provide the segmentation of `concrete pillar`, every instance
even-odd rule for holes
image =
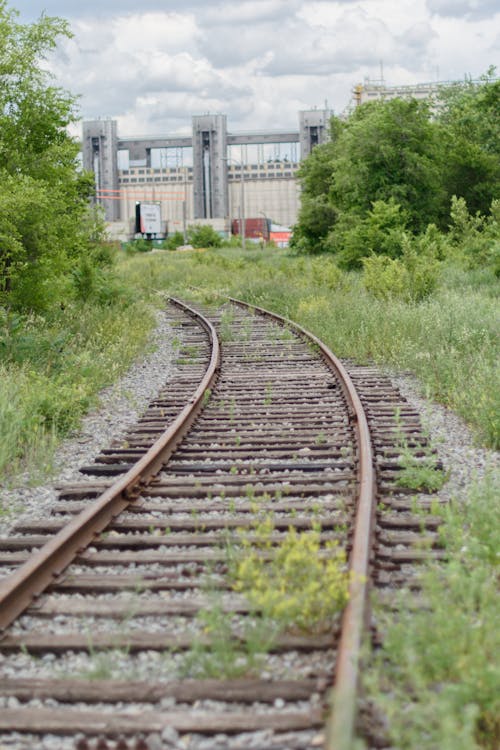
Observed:
[[[326,109],[322,110],[309,110],[299,112],[299,132],[301,152],[301,160],[305,159],[310,153],[315,146],[327,142],[330,136],[329,121],[333,114],[331,110]]]
[[[225,115],[204,115],[193,117],[193,177],[194,199],[194,218],[225,218],[228,214],[227,146],[227,119]]]
[[[96,189],[96,203],[104,207],[106,221],[115,221],[120,219],[120,207],[117,156],[117,122],[113,120],[95,120],[83,122],[83,136],[82,140],[83,162],[83,168],[94,173]]]

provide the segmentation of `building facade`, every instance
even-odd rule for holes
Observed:
[[[191,222],[209,222],[223,232],[233,218],[264,215],[279,224],[288,226],[296,222],[299,205],[299,187],[296,176],[301,159],[306,157],[315,145],[325,142],[329,136],[328,122],[333,113],[326,109],[299,112],[299,129],[295,131],[228,133],[226,116],[209,114],[192,117],[192,135],[184,137],[123,138],[118,136],[116,120],[84,121],[83,126],[83,166],[94,173],[96,184],[96,201],[104,208],[106,219],[111,222],[119,221],[132,231],[136,202],[159,202],[169,232],[181,231]]]

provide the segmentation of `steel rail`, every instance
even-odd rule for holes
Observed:
[[[257,306],[229,297],[232,303],[257,312],[293,329],[302,337],[312,341],[319,349],[326,363],[339,378],[347,402],[351,409],[359,450],[358,473],[358,492],[352,549],[349,560],[350,582],[348,603],[343,613],[340,637],[336,660],[335,677],[331,709],[327,722],[326,750],[351,750],[355,729],[360,660],[363,634],[369,618],[368,587],[376,505],[376,478],[374,466],[374,454],[366,414],[354,385],[346,369],[340,361],[322,341],[295,322]]]
[[[0,584],[0,630],[7,628],[63,571],[80,551],[90,544],[95,535],[99,533],[137,497],[140,489],[144,487],[169,459],[178,444],[202,409],[205,392],[215,384],[220,366],[220,348],[218,338],[213,325],[199,313],[176,299],[170,298],[170,302],[198,321],[207,332],[211,347],[211,355],[208,367],[199,385],[186,405],[172,423],[133,467],[122,476],[87,508],[78,515],[13,573]]]

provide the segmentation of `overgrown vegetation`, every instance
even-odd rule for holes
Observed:
[[[408,608],[409,594],[402,596],[396,621],[384,609],[376,615],[385,633],[382,651],[375,656],[370,691],[388,719],[391,746],[406,750],[418,747],[422,750],[494,750],[500,743],[500,668],[498,662],[500,639],[498,624],[498,593],[496,573],[500,535],[498,525],[492,521],[500,512],[498,489],[499,475],[492,472],[482,484],[476,486],[466,506],[451,504],[446,513],[441,535],[449,560],[444,564],[430,568],[423,574],[422,608]]]
[[[366,288],[364,273],[341,271],[331,256],[302,256],[285,251],[248,248],[245,253],[231,249],[214,250],[206,253],[184,253],[128,259],[121,268],[122,276],[142,289],[141,297],[147,296],[149,286],[213,303],[217,292],[228,293],[277,311],[301,323],[327,343],[339,356],[353,358],[361,362],[371,361],[415,373],[427,395],[456,410],[475,429],[479,439],[493,447],[500,446],[500,421],[497,312],[498,281],[491,267],[466,269],[463,263],[450,258],[441,262],[431,291],[419,301],[418,289],[429,282],[415,271],[407,294],[374,293]],[[461,257],[462,248],[457,239],[456,252]],[[204,292],[194,292],[191,286],[203,288]]]
[[[333,618],[341,612],[348,599],[348,579],[345,552],[331,541],[321,546],[320,529],[299,533],[292,527],[276,547],[272,540],[274,526],[271,518],[265,518],[255,526],[256,541],[242,538],[242,552],[236,559],[231,569],[235,590],[243,593],[255,609],[274,622],[282,629],[289,630],[320,631],[331,626]],[[271,557],[270,561],[265,559],[265,553]]]
[[[329,631],[348,600],[349,575],[347,571],[345,551],[334,542],[322,543],[320,527],[299,533],[292,527],[280,537],[275,531],[272,516],[262,512],[250,484],[246,493],[254,507],[250,529],[238,529],[237,534],[226,541],[228,579],[232,589],[242,595],[249,608],[249,613],[242,617],[224,609],[221,592],[210,591],[211,602],[198,616],[199,634],[182,661],[181,673],[186,676],[209,677],[235,677],[258,673],[264,664],[266,656],[275,645],[279,636],[286,633],[318,633]]]
[[[26,26],[17,22],[17,13],[0,0],[0,291],[0,474],[43,459],[51,442],[75,427],[102,387],[112,382],[144,344],[153,318],[128,285],[118,281],[114,269],[117,248],[104,241],[104,223],[100,214],[92,209],[89,200],[93,190],[93,180],[79,169],[79,143],[68,135],[67,126],[77,120],[75,97],[53,85],[43,61],[61,38],[71,34],[65,21],[43,15],[38,22]]]
[[[462,227],[457,214],[457,200],[466,223],[463,229],[472,234],[474,240],[464,248],[470,263],[484,265],[489,260],[498,271],[498,204],[492,208],[492,202],[500,196],[500,82],[494,78],[495,69],[491,67],[479,86],[470,82],[442,88],[435,102],[424,102],[413,99],[372,102],[358,107],[347,121],[332,118],[330,143],[315,148],[301,167],[302,205],[293,240],[295,248],[307,252],[332,252],[342,268],[360,268],[363,259],[374,254],[403,260],[410,246],[442,261],[444,247],[449,250],[455,243],[455,229]],[[489,258],[492,236],[496,242],[493,257]],[[476,244],[489,247],[485,255]]]
[[[98,391],[115,380],[144,345],[153,319],[152,312],[133,299],[123,299],[115,305],[70,304],[63,310],[56,310],[49,316],[25,316],[0,310],[0,430],[2,437],[0,448],[0,472],[16,470],[27,464],[31,465],[47,461],[50,455],[47,451],[54,439],[66,434],[77,426],[82,416],[95,402]]]

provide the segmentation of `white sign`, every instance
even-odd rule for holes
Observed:
[[[146,203],[140,203],[140,230],[142,234],[160,235],[162,230],[161,223],[161,209],[160,204]]]

